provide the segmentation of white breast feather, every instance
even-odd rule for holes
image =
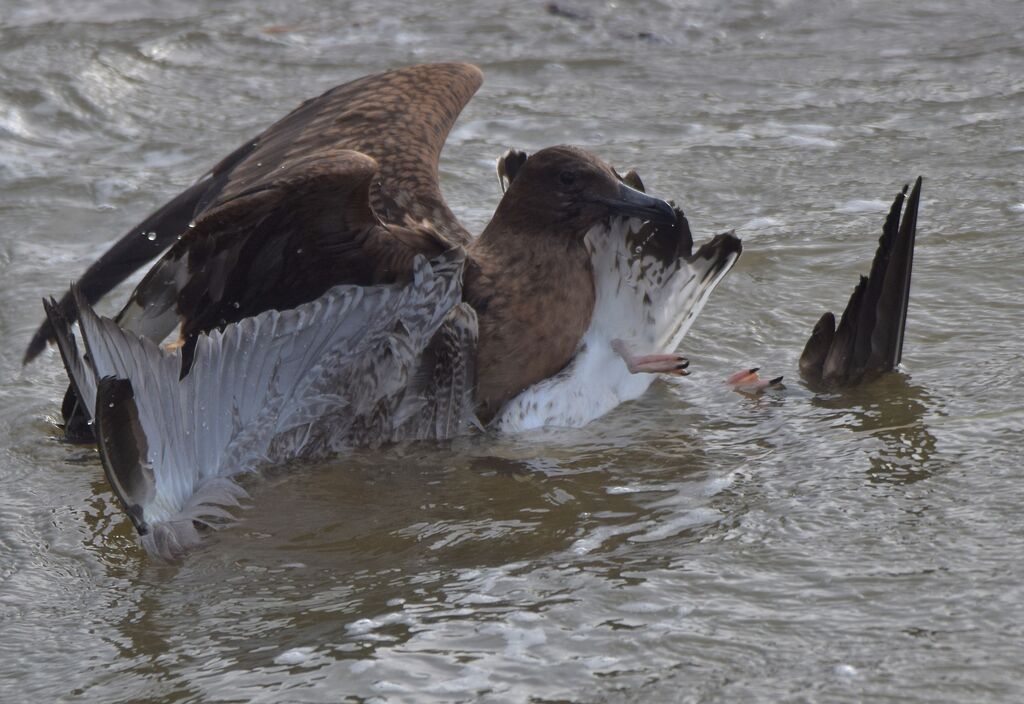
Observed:
[[[655,374],[630,374],[624,361],[612,349],[611,340],[622,339],[638,354],[674,353],[712,291],[728,272],[739,256],[736,252],[729,253],[723,262],[716,258],[697,258],[691,262],[681,258],[667,264],[640,251],[627,251],[630,235],[639,232],[642,222],[635,219],[613,218],[610,223],[593,228],[587,236],[594,269],[596,301],[590,327],[584,335],[576,355],[567,367],[558,374],[529,388],[507,403],[491,426],[503,431],[516,432],[547,426],[581,427],[624,402],[639,398],[655,380]]]

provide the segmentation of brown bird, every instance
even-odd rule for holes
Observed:
[[[55,334],[76,397],[93,421],[106,475],[151,554],[177,557],[199,541],[196,524],[215,525],[243,492],[231,477],[267,463],[325,456],[346,447],[403,439],[451,437],[473,414],[486,423],[515,395],[565,368],[576,352],[595,307],[595,280],[586,236],[614,218],[679,226],[673,206],[626,185],[607,164],[578,148],[561,146],[544,149],[518,163],[516,176],[482,235],[473,239],[445,206],[437,184],[437,163],[443,142],[462,106],[481,83],[480,72],[473,66],[455,64],[409,68],[355,81],[310,101],[216,167],[201,183],[161,209],[91,268],[63,302],[46,302],[48,325],[37,337]],[[147,253],[145,231],[171,247],[140,283],[115,321],[97,318],[89,303],[130,271],[129,260]],[[156,345],[179,327],[179,346],[167,353]],[[79,316],[84,350],[80,350],[69,326]]]
[[[479,326],[476,396],[480,418],[487,422],[511,396],[566,366],[588,324],[594,301],[593,273],[583,237],[592,226],[614,214],[671,223],[677,217],[669,204],[626,186],[604,162],[578,148],[553,146],[527,159],[480,238],[473,239],[447,207],[438,186],[438,161],[445,139],[460,111],[482,82],[480,70],[466,63],[416,66],[368,77],[338,87],[306,103],[227,157],[203,178],[131,231],[85,273],[78,284],[81,299],[91,304],[163,248],[173,244],[135,290],[115,321],[123,328],[159,342],[180,326],[181,376],[188,374],[199,335],[269,310],[284,310],[314,300],[336,285],[404,284],[412,280],[416,256],[433,259],[454,247],[467,248],[463,298],[475,311]],[[44,322],[29,346],[24,360],[33,359],[52,335],[52,327]],[[78,311],[69,293],[59,305],[58,315],[71,322]],[[65,402],[68,431],[88,434]]]

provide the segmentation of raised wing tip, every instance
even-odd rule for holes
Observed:
[[[703,244],[693,256],[692,259],[701,258],[709,259],[717,257],[724,258],[734,254],[737,258],[742,253],[743,249],[742,240],[736,235],[734,229],[726,232],[716,235],[709,241]]]
[[[72,302],[72,296],[69,290],[59,302],[51,296],[42,300],[46,316],[32,337],[22,359],[22,366],[26,365],[33,361],[46,347],[49,342],[54,341],[56,333],[51,314],[52,313],[68,320],[69,325],[76,320],[76,313],[73,309]]]
[[[446,68],[464,76],[468,83],[474,86],[474,91],[480,87],[484,80],[484,75],[482,70],[474,64],[466,62],[452,62],[448,63],[437,64],[436,66]]]
[[[836,386],[851,386],[870,381],[882,373],[894,369],[901,359],[906,323],[912,272],[918,210],[923,177],[918,175],[912,188],[905,184],[895,199],[886,221],[872,265],[870,277],[861,277],[836,328],[832,314],[827,314],[819,320],[806,344],[800,360],[801,373],[810,381],[823,381]]]
[[[484,82],[484,75],[481,69],[476,65],[465,62],[446,62],[448,63],[418,64],[395,69],[382,74],[378,74],[376,78],[389,77],[400,77],[407,76],[415,80],[419,83],[438,81],[456,87],[456,91],[464,101],[474,94]]]

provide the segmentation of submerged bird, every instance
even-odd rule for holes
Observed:
[[[406,68],[339,87],[306,104],[223,162],[200,184],[165,206],[138,229],[174,245],[143,279],[115,321],[95,317],[89,304],[130,270],[124,256],[106,254],[60,304],[50,300],[38,340],[54,334],[73,384],[70,394],[92,418],[106,474],[151,553],[178,556],[199,539],[194,524],[216,522],[239,492],[229,477],[269,462],[326,455],[348,446],[404,439],[450,437],[475,418],[499,428],[534,427],[543,422],[581,424],[645,390],[651,379],[631,372],[674,372],[682,362],[672,353],[699,310],[741,251],[735,235],[723,234],[691,256],[692,238],[680,211],[645,194],[635,174],[623,179],[599,159],[575,147],[553,147],[515,160],[514,175],[490,223],[477,239],[470,236],[445,206],[437,184],[437,160],[445,137],[460,109],[480,84],[479,70],[465,64]],[[113,248],[139,258],[145,250],[124,239]],[[179,326],[178,348],[165,352],[158,344]],[[69,327],[79,317],[85,349],[79,349]],[[658,354],[634,356],[627,346],[635,344]],[[192,225],[180,223],[188,210],[199,212]],[[171,238],[162,233],[174,225],[183,228]]]
[[[800,371],[809,384],[833,387],[847,387],[869,382],[898,365],[901,360],[907,316],[922,178],[918,177],[908,198],[906,185],[896,197],[884,225],[869,276],[861,276],[837,325],[833,312],[826,312],[817,322],[800,358]],[[906,210],[901,214],[906,199]]]

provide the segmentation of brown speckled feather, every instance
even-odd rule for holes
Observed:
[[[318,297],[340,283],[366,286],[381,283],[408,282],[414,258],[418,253],[432,259],[453,246],[427,225],[384,225],[369,205],[369,190],[379,175],[377,163],[363,153],[333,149],[302,159],[291,159],[252,188],[209,209],[167,256],[187,265],[187,277],[177,296],[176,312],[181,321],[185,345],[182,373],[187,370],[197,335],[270,309],[286,310]]]
[[[449,241],[466,245],[471,237],[444,202],[438,183],[438,162],[445,140],[463,107],[482,84],[482,72],[470,64],[453,63],[413,66],[359,79],[334,88],[310,100],[232,152],[185,192],[181,193],[130,230],[79,278],[79,288],[90,303],[98,300],[142,266],[175,243],[190,222],[209,210],[276,179],[275,173],[299,162],[344,149],[361,152],[378,161],[379,174],[371,189],[370,203],[383,222],[402,224],[426,220]],[[31,361],[53,337],[51,326],[44,321],[28,346],[24,361]],[[137,291],[140,305],[166,307],[171,301],[158,291]],[[70,294],[66,294],[59,305],[66,316],[74,315]],[[151,278],[150,283],[159,283],[166,275]],[[119,320],[128,326],[134,322],[121,316]]]
[[[384,222],[403,224],[409,218],[428,221],[449,240],[466,245],[471,237],[456,219],[442,197],[438,182],[438,163],[444,143],[461,110],[483,82],[482,72],[473,65],[452,63],[414,66],[356,80],[332,89],[300,106],[257,138],[252,152],[232,170],[231,177],[213,204],[219,204],[274,178],[274,171],[329,150],[346,149],[360,152],[378,161],[380,171],[371,194],[371,205]]]

